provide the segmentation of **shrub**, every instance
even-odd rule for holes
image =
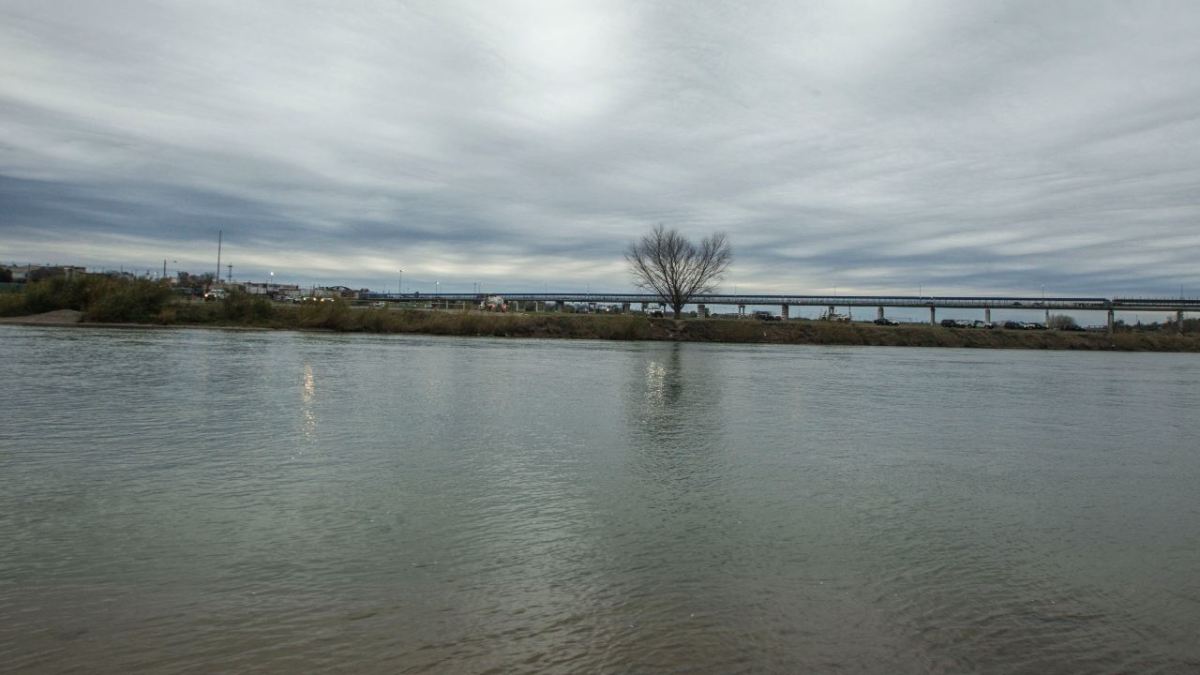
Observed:
[[[352,311],[348,304],[342,298],[336,298],[332,301],[306,302],[301,305],[297,314],[297,321],[300,327],[309,328],[323,328],[327,329],[345,331],[354,329]]]
[[[1078,326],[1074,318],[1068,315],[1055,314],[1049,317],[1047,326],[1052,329],[1058,330],[1071,329],[1076,329]]]
[[[26,312],[34,314],[63,309],[85,310],[89,296],[93,294],[93,288],[108,280],[101,278],[88,277],[76,278],[55,277],[27,284],[24,294]]]
[[[0,316],[18,316],[28,314],[26,302],[26,298],[24,293],[4,293],[0,295]]]
[[[234,290],[226,295],[220,302],[220,317],[227,321],[248,324],[262,324],[270,321],[275,316],[275,309],[270,300],[263,297],[249,294],[239,290]]]
[[[163,308],[171,299],[171,291],[165,284],[146,280],[124,280],[101,278],[93,278],[86,292],[87,299],[82,303],[85,320],[101,322],[148,322],[158,318]],[[81,307],[71,306],[77,309]]]

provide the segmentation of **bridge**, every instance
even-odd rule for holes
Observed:
[[[1106,311],[1109,331],[1113,331],[1116,313],[1120,311],[1136,311],[1175,312],[1178,327],[1181,331],[1184,312],[1200,312],[1200,299],[1071,297],[989,296],[904,296],[752,294],[706,294],[694,296],[688,304],[698,305],[702,314],[708,306],[724,305],[738,307],[738,314],[744,314],[746,306],[779,306],[781,317],[788,319],[790,307],[875,307],[879,318],[883,318],[885,308],[924,308],[929,310],[931,324],[937,324],[936,309],[981,309],[984,314],[984,320],[990,322],[992,309],[1044,311],[1048,322],[1051,311]],[[655,294],[637,293],[562,293],[490,292],[485,294],[475,293],[367,293],[362,297],[367,300],[397,302],[429,301],[434,302],[482,302],[486,297],[499,296],[520,307],[528,302],[561,309],[566,303],[618,304],[627,312],[633,304],[640,304],[643,310],[653,304],[661,304],[661,298]]]

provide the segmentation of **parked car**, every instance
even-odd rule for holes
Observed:
[[[1004,322],[1003,328],[1009,330],[1021,330],[1025,329],[1024,323],[1009,320]]]
[[[762,310],[753,312],[754,318],[758,320],[767,321],[780,321],[782,317],[773,314],[768,311],[760,311]]]
[[[874,324],[878,325],[887,326],[895,326],[900,324],[895,321],[882,317],[874,320]]]

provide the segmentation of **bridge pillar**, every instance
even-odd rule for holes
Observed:
[[[740,303],[737,307],[737,312],[739,317],[741,317],[745,315],[745,305]]]
[[[1179,334],[1183,335],[1183,326],[1184,314],[1183,310],[1177,310],[1176,315],[1177,330]]]
[[[697,304],[697,314],[699,318],[708,318],[708,311],[706,305],[702,304]]]
[[[1113,335],[1115,328],[1115,313],[1113,309],[1108,309],[1107,314],[1107,331],[1109,335]]]
[[[877,320],[881,320],[885,318],[885,314],[884,307],[881,306],[877,308]]]
[[[930,305],[930,324],[934,326],[938,325],[937,324],[936,317],[936,307]]]
[[[1048,307],[1045,311],[1045,325],[1049,327],[1050,321],[1050,311]]]
[[[628,314],[630,310],[630,303],[626,302],[622,304],[622,313],[624,314]]]
[[[555,303],[556,307],[556,311],[560,313],[564,311],[565,301],[561,300],[557,300]]]
[[[789,320],[789,306],[786,304],[781,304],[781,317],[784,321]]]
[[[984,321],[987,323],[991,323],[991,308],[984,308]]]
[[[641,305],[641,310],[644,314],[647,311],[648,307],[648,303],[646,302],[642,302]]]

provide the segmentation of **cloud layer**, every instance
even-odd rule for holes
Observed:
[[[660,221],[698,236],[727,230],[738,258],[726,285],[743,291],[988,292],[1111,294],[1200,292],[1200,201],[1200,9],[1192,3],[922,3],[360,2],[39,2],[0,0],[0,259],[157,268],[165,257],[194,272],[214,268],[216,231],[223,228],[236,277],[342,281],[383,289],[402,267],[411,286],[542,288],[628,288],[621,252],[626,243]]]

